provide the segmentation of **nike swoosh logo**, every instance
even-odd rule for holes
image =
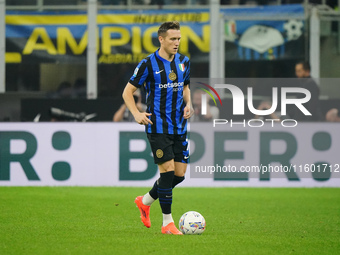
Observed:
[[[188,159],[190,157],[188,156],[184,156],[184,159]]]
[[[162,72],[163,70],[164,72],[164,69],[160,71],[157,71],[154,73],[158,74]]]

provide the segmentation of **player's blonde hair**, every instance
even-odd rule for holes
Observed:
[[[170,21],[172,22],[165,22],[162,24],[161,25],[158,30],[158,36],[164,36],[168,30],[172,29],[175,30],[180,30],[180,26],[179,22],[175,21]]]

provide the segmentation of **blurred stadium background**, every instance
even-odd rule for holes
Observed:
[[[136,65],[141,59],[156,49],[158,43],[155,34],[155,27],[165,20],[178,19],[183,25],[181,52],[190,56],[192,63],[192,78],[282,78],[295,77],[294,64],[302,60],[311,61],[313,78],[339,78],[340,55],[339,14],[337,0],[315,0],[311,1],[293,0],[223,0],[219,1],[197,0],[90,0],[8,0],[1,1],[0,52],[0,121],[18,122],[23,121],[33,121],[37,114],[42,113],[39,121],[49,121],[47,110],[52,105],[71,112],[88,111],[90,107],[99,113],[92,121],[112,121],[112,116],[122,103],[121,93]],[[255,35],[254,41],[266,37],[281,44],[256,50],[245,47],[241,37],[248,27],[262,24],[275,29],[267,33]],[[320,84],[322,104],[324,112],[333,107],[339,108],[339,89],[333,85]],[[98,42],[97,46],[86,47],[88,43],[94,45]],[[88,29],[92,23],[94,29]],[[90,34],[88,41],[86,31]],[[87,12],[91,18],[87,19]],[[213,19],[209,19],[212,12]],[[279,30],[279,37],[275,34]]]

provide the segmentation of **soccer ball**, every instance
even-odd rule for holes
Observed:
[[[201,234],[205,231],[206,223],[204,217],[199,213],[194,211],[190,211],[185,213],[181,216],[179,223],[179,230],[184,234]]]

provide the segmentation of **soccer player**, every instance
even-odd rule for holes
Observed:
[[[178,53],[181,36],[180,25],[177,21],[163,23],[158,30],[158,37],[160,44],[160,48],[139,63],[123,92],[123,98],[128,108],[134,117],[136,122],[144,126],[150,143],[155,163],[157,164],[160,172],[160,177],[154,184],[150,191],[143,196],[139,196],[134,200],[141,213],[141,219],[144,225],[149,228],[152,225],[149,217],[150,207],[155,200],[159,199],[160,206],[163,214],[163,224],[161,230],[162,234],[168,234],[181,235],[182,233],[176,228],[171,214],[172,196],[172,190],[175,186],[183,181],[187,166],[189,156],[187,134],[187,120],[193,113],[193,109],[191,104],[189,84],[190,82],[190,62],[188,57]],[[146,95],[147,108],[146,112],[140,112],[137,108],[133,96],[134,91],[143,86],[146,91]]]

